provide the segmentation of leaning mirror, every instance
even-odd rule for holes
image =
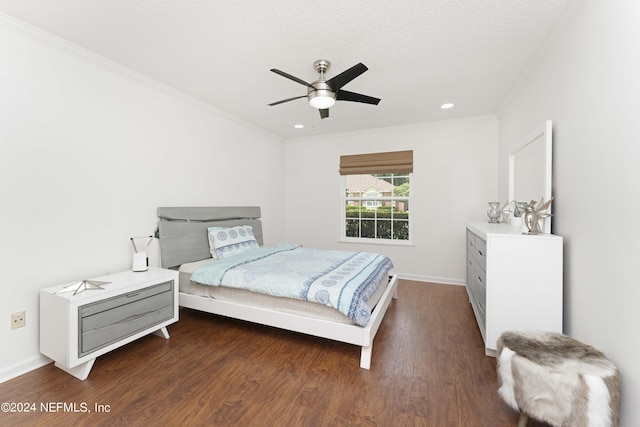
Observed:
[[[509,200],[514,200],[518,202],[529,202],[534,199],[538,203],[542,198],[546,203],[552,196],[552,121],[548,120],[509,151]],[[543,232],[551,233],[551,216],[544,221]]]

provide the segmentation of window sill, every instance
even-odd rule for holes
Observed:
[[[375,239],[353,238],[341,238],[337,243],[357,244],[364,245],[389,246],[414,247],[416,246],[409,240],[393,240]]]

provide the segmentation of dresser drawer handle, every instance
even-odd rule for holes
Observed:
[[[133,292],[135,293],[130,293],[126,295],[127,298],[131,298],[139,295],[139,292]]]
[[[483,252],[479,250],[478,249],[478,253],[480,256],[484,256]]]

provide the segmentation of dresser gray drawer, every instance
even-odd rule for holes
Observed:
[[[475,259],[481,268],[486,271],[486,241],[480,237],[471,232],[472,231],[467,230],[467,248],[471,251],[472,255]]]
[[[476,236],[475,243],[476,255],[479,262],[483,270],[486,270],[486,252],[487,254],[486,245],[486,241],[481,238],[478,236]]]
[[[79,307],[79,334],[78,357],[81,357],[89,353],[167,320],[171,319],[174,314],[174,282],[170,281],[134,292]]]
[[[485,272],[478,263],[477,259],[472,255],[473,249],[469,247],[467,258],[468,263],[467,270],[467,286],[469,286],[474,298],[484,313],[486,305],[486,274]]]
[[[475,285],[476,297],[481,309],[482,309],[483,313],[486,311],[486,273],[481,269],[475,269],[474,274],[475,272]]]

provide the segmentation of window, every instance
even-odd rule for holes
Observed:
[[[410,179],[413,168],[412,157],[412,150],[407,152],[381,153],[341,157],[340,171],[343,176],[344,192],[343,214],[344,222],[342,234],[342,238],[346,240],[389,241],[406,241],[410,239],[410,224],[409,217],[410,195]],[[401,157],[402,163],[397,159]]]

